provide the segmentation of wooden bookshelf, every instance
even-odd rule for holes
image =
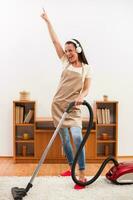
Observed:
[[[35,101],[13,101],[13,133],[14,143],[13,141],[14,147],[14,161],[20,163],[38,162],[43,152],[47,146],[53,134],[55,129],[54,127],[52,118],[36,118],[36,105]],[[94,114],[94,118],[93,125],[90,135],[87,141],[85,146],[86,156],[86,162],[100,162],[104,160],[107,156],[111,155],[117,158],[118,134],[118,101],[96,101],[94,107],[95,109],[93,110]],[[49,151],[45,161],[47,163],[67,163],[66,158],[64,154],[61,142],[59,135],[58,134],[55,140]],[[33,115],[28,123],[24,123],[24,120],[29,110],[33,110]],[[82,131],[83,135],[86,133],[86,129],[88,124],[88,118],[83,118],[83,127]],[[16,107],[22,107],[19,115],[21,119],[15,118],[19,116],[16,113]],[[100,113],[102,111],[100,122],[97,114],[97,109],[100,109]],[[28,133],[28,138],[24,140],[24,133]],[[102,138],[104,132],[107,138]]]
[[[96,126],[97,140],[96,138],[97,144],[97,159],[105,159],[105,157],[110,155],[115,157],[116,159],[117,155],[117,151],[118,135],[118,102],[116,101],[96,101]],[[105,134],[105,139],[104,137]]]
[[[19,162],[22,160],[26,160],[24,161],[31,159],[31,160],[35,158],[35,120],[36,112],[35,105],[35,101],[14,101],[13,104],[13,144],[13,148],[14,160],[15,162]],[[30,115],[28,114],[31,113]]]

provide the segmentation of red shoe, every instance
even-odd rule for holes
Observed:
[[[81,186],[77,184],[75,184],[74,189],[78,190],[83,189],[87,186]],[[80,179],[81,182],[86,182],[87,181],[86,177],[85,179],[81,181]]]
[[[63,176],[71,176],[71,170],[67,170],[67,171],[61,173],[60,175]]]

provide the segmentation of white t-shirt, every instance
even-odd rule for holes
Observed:
[[[63,70],[67,67],[68,70],[76,72],[82,75],[83,72],[83,77],[82,81],[86,80],[84,79],[87,78],[91,78],[92,76],[92,70],[90,66],[90,65],[82,63],[83,68],[81,67],[75,67],[70,63],[69,65],[69,62],[66,56],[64,54],[62,58],[61,59],[61,61],[63,66]]]

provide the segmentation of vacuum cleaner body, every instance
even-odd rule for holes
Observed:
[[[133,162],[124,162],[120,163],[116,166],[114,166],[107,172],[106,177],[107,179],[116,184],[121,184],[121,185],[126,183],[128,184],[133,183]]]

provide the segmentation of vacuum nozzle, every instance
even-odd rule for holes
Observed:
[[[15,187],[11,188],[11,192],[14,200],[22,200],[25,195],[26,197],[28,190],[29,192],[29,190],[33,185],[29,182],[26,188],[21,188]]]
[[[28,195],[27,194],[26,190],[23,188],[14,187],[11,189],[12,195],[14,200],[22,200],[24,196]]]

